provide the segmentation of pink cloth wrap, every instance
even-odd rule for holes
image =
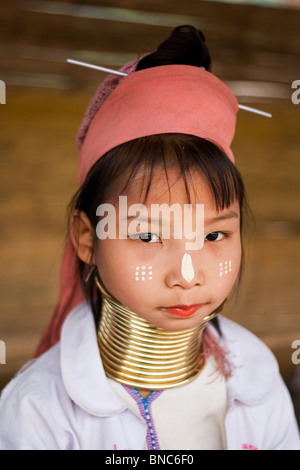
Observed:
[[[212,141],[225,151],[230,160],[235,161],[230,147],[235,131],[238,104],[236,98],[225,84],[212,74],[198,67],[179,65],[161,66],[135,72],[137,60],[125,66],[122,70],[130,75],[124,78],[109,76],[98,89],[88,108],[77,137],[77,143],[80,150],[79,161],[79,180],[81,185],[93,165],[107,152],[120,144],[145,136],[167,133],[179,133],[195,135]],[[68,236],[66,243],[60,277],[60,299],[50,323],[44,334],[36,355],[40,355],[59,340],[62,325],[69,312],[80,303],[85,300],[80,281],[76,253]]]
[[[123,77],[110,74],[105,79],[99,86],[94,95],[87,109],[76,137],[76,142],[79,153],[91,123],[100,107],[102,106],[104,102],[120,82],[124,79]],[[141,58],[131,62],[123,66],[120,71],[128,74],[128,75],[134,72],[138,63]]]
[[[168,133],[179,133],[190,134],[201,137],[214,142],[223,149],[229,158],[234,161],[230,145],[234,136],[238,104],[236,99],[228,87],[216,77],[203,69],[197,67],[181,65],[170,65],[151,68],[133,73],[123,80],[104,102],[91,123],[81,149],[79,157],[79,178],[82,183],[93,165],[103,155],[113,148],[126,142],[145,136]]]

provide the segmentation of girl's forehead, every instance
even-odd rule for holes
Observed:
[[[138,203],[150,204],[153,203],[166,203],[170,204],[177,203],[181,204],[210,203],[214,206],[214,199],[210,188],[204,176],[195,170],[191,170],[183,177],[178,168],[171,168],[169,169],[155,169],[151,175],[144,172],[140,172],[133,178],[123,194],[127,196],[128,200],[131,204]]]

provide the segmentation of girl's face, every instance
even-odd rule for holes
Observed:
[[[180,205],[184,214],[184,205],[188,204],[185,185],[177,170],[168,170],[169,188],[166,179],[160,177],[155,173],[147,200],[144,204],[148,210],[148,219],[137,223],[136,215],[125,220],[127,233],[122,233],[122,239],[97,239],[94,260],[103,283],[107,290],[124,305],[155,326],[169,330],[179,330],[195,327],[209,314],[218,308],[228,296],[234,285],[239,271],[241,259],[240,210],[238,201],[221,211],[216,211],[214,199],[205,179],[196,172],[192,172],[189,187],[194,222],[196,218],[196,204],[204,204],[204,243],[196,249],[186,249],[190,242],[184,230],[181,238],[174,237],[175,229],[174,222],[171,217],[170,236],[163,237],[163,220],[151,220],[151,209],[153,204]],[[139,203],[138,196],[142,187],[142,177],[136,180],[126,195],[128,208],[133,204]],[[115,206],[116,211],[117,233],[119,233],[119,215],[123,218],[124,212],[117,202]],[[124,230],[124,220],[120,231]]]

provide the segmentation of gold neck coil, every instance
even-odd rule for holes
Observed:
[[[181,331],[169,331],[155,327],[123,305],[108,293],[96,275],[95,281],[102,294],[103,299],[101,317],[98,333],[98,341],[100,353],[106,375],[117,382],[137,388],[149,390],[155,390],[171,388],[187,383],[194,379],[202,369],[204,362],[201,353],[201,332],[204,322],[195,328]]]

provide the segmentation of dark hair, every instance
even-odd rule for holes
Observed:
[[[206,43],[204,34],[193,26],[187,25],[176,27],[169,37],[158,46],[157,50],[141,59],[138,64],[136,70],[141,70],[163,65],[188,65],[205,68],[206,70],[210,70],[211,63],[211,59],[208,47]]]
[[[91,169],[83,184],[71,201],[70,210],[76,209],[85,212],[96,232],[96,227],[98,220],[96,213],[97,207],[106,202],[110,202],[129,188],[133,181],[136,174],[144,174],[143,196],[145,201],[151,186],[154,169],[161,168],[168,182],[168,168],[178,168],[185,184],[188,199],[190,198],[189,187],[189,177],[191,169],[195,169],[205,177],[212,192],[217,210],[221,210],[238,200],[241,211],[241,221],[245,198],[244,186],[240,173],[224,152],[214,143],[195,136],[183,134],[159,134],[138,139],[125,143],[113,149],[100,158]],[[191,26],[177,27],[168,39],[162,43],[155,52],[147,56],[138,63],[138,70],[155,66],[181,63],[209,68],[210,64],[210,58],[203,34]],[[101,294],[95,287],[93,278],[85,282],[88,266],[78,259],[81,279],[83,288],[92,308],[96,324],[98,324],[101,310]]]

